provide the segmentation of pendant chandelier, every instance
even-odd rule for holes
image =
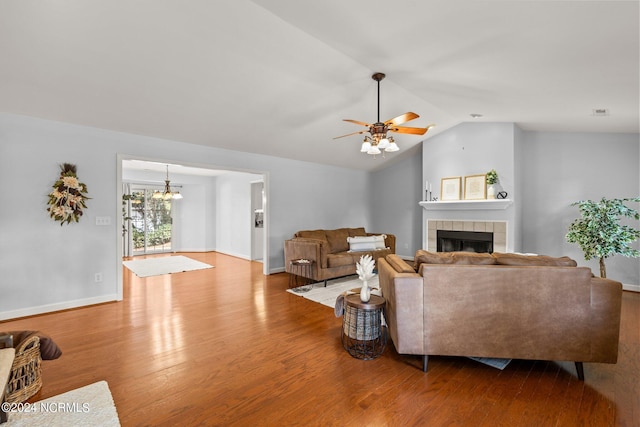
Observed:
[[[166,175],[165,186],[164,191],[156,190],[153,194],[152,198],[157,199],[169,200],[172,199],[182,199],[183,197],[179,191],[172,192],[171,190],[169,176],[169,165],[166,165]]]

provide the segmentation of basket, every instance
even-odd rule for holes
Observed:
[[[31,335],[16,346],[15,351],[15,355],[7,387],[7,391],[5,397],[5,402],[10,403],[20,403],[25,401],[38,392],[42,386],[41,364],[41,360],[39,337],[35,335]]]

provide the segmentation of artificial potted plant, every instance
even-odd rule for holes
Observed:
[[[496,169],[493,169],[486,173],[487,193],[487,199],[495,199],[496,197],[495,185],[498,181],[498,173],[494,170]]]
[[[640,214],[635,210],[626,206],[624,202],[640,202],[640,198],[607,199],[603,197],[599,202],[588,200],[579,201],[571,204],[571,206],[578,206],[582,217],[573,221],[566,236],[567,241],[571,243],[577,243],[583,251],[586,260],[599,258],[600,276],[606,279],[606,272],[605,259],[613,255],[618,254],[628,257],[640,257],[640,251],[631,247],[631,244],[640,238],[640,231],[628,225],[620,225],[620,220],[624,217],[640,220]]]

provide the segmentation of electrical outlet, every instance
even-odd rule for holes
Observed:
[[[409,247],[409,246],[406,242],[404,245],[404,249],[408,249]]]
[[[94,277],[95,282],[97,283],[101,283],[103,280],[103,274],[101,273],[96,273]]]
[[[96,225],[99,226],[109,226],[111,223],[111,217],[107,216],[97,216],[96,219]]]

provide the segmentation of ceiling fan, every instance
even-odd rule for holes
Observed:
[[[372,124],[360,121],[349,119],[344,119],[344,121],[366,126],[366,130],[351,133],[333,138],[336,139],[358,134],[368,133],[371,135],[366,135],[360,151],[374,156],[383,152],[391,152],[398,151],[399,149],[392,136],[387,136],[387,132],[394,132],[404,134],[423,135],[434,125],[430,125],[424,128],[400,126],[399,125],[418,118],[418,114],[412,112],[408,112],[384,122],[380,122],[380,81],[385,78],[385,74],[379,72],[372,75],[372,79],[378,82],[378,90],[377,107],[378,111],[377,122]]]

